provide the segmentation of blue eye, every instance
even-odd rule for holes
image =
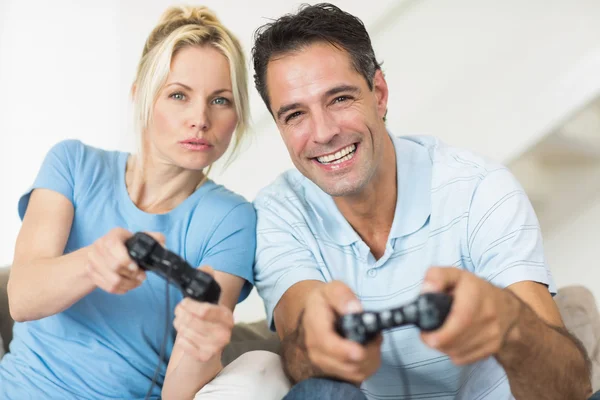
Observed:
[[[218,105],[229,105],[230,103],[230,102],[227,98],[221,97],[217,98],[215,98],[212,103]]]
[[[177,92],[172,94],[168,97],[175,99],[176,100],[185,100],[185,96],[184,94],[180,92]]]

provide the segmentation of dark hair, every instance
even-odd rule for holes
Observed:
[[[370,89],[373,89],[373,80],[375,73],[381,66],[376,59],[369,35],[362,21],[354,16],[329,3],[321,3],[314,5],[302,5],[297,14],[287,14],[274,21],[258,28],[254,36],[254,45],[252,52],[255,86],[269,110],[271,110],[267,91],[266,78],[267,65],[272,58],[296,51],[315,42],[327,42],[347,52],[351,58],[353,67],[365,78]]]

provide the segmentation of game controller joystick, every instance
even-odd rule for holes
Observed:
[[[142,269],[154,272],[175,285],[186,296],[198,301],[207,302],[217,305],[220,295],[221,289],[218,283],[208,274],[192,267],[182,258],[176,254],[164,248],[153,237],[141,232],[137,232],[129,239],[125,243],[130,256]]]
[[[337,320],[335,326],[338,333],[343,337],[362,344],[366,344],[380,332],[392,328],[410,324],[415,325],[423,331],[432,331],[441,327],[450,311],[452,300],[451,296],[444,293],[427,293],[421,295],[414,301],[398,308],[376,312],[369,311],[344,315]]]

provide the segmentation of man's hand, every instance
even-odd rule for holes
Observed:
[[[320,369],[324,375],[359,384],[377,371],[381,363],[380,349],[382,341],[381,335],[365,346],[356,343],[343,338],[336,332],[334,327],[335,321],[340,315],[362,311],[361,304],[351,290],[341,282],[334,281],[321,286],[311,292],[307,299],[305,310],[300,319],[299,328],[300,340],[303,340],[308,357],[313,365]]]
[[[446,321],[442,327],[434,332],[422,333],[421,338],[427,345],[448,355],[456,365],[468,364],[498,354],[504,345],[518,319],[521,304],[514,296],[469,272],[455,268],[431,268],[426,275],[423,286],[422,292],[445,292],[453,295],[453,304]]]

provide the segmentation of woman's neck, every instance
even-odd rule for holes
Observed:
[[[205,176],[202,171],[191,171],[147,158],[142,166],[138,155],[133,155],[128,158],[126,165],[125,180],[127,191],[132,201],[141,210],[153,214],[164,214],[175,208],[192,194],[205,180]]]

